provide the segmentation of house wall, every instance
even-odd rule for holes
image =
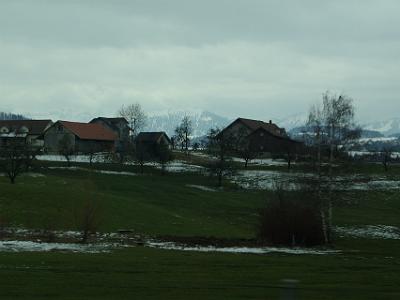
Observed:
[[[9,145],[15,142],[19,144],[27,144],[37,149],[41,149],[44,145],[44,141],[39,139],[38,140],[38,135],[28,135],[25,137],[0,137],[0,147],[8,146]]]
[[[158,155],[159,145],[166,145],[170,150],[172,146],[170,142],[165,135],[163,135],[156,141],[139,141],[141,142],[136,141],[136,145],[135,145],[137,150],[142,152],[146,154],[146,157],[151,158],[156,158]]]
[[[13,138],[5,137],[0,137],[0,148],[7,148],[11,146],[22,146],[26,144],[26,138],[24,137],[11,137]]]
[[[63,127],[62,132],[57,125],[55,125],[46,131],[44,135],[44,148],[46,152],[52,153],[56,153],[60,152],[61,148],[60,147],[60,141],[66,136],[68,137],[72,147],[75,149],[75,135],[72,133],[68,131]]]
[[[44,146],[44,140],[40,139],[38,139],[38,135],[28,135],[27,138],[27,143],[31,145],[36,148],[43,148]]]
[[[246,126],[239,122],[235,122],[224,130],[224,134],[229,135],[239,136],[240,135],[249,135],[251,132],[251,130]]]
[[[114,141],[106,141],[86,140],[81,140],[78,138],[76,138],[75,148],[75,152],[80,153],[89,153],[104,152],[113,151],[114,149]]]
[[[286,138],[280,138],[273,135],[265,131],[261,130],[257,130],[252,134],[250,135],[249,140],[250,146],[253,150],[257,152],[280,153],[294,153],[298,151],[297,149],[300,144]]]
[[[109,124],[103,120],[101,119],[97,119],[92,122],[100,124],[114,132],[117,135],[119,140],[128,140],[129,136],[129,129],[126,123],[122,121],[117,123],[118,124],[114,124],[118,129],[119,130],[115,130],[115,127],[109,126]]]
[[[172,146],[169,140],[164,135],[160,138],[159,143],[160,144],[167,145],[170,150],[172,148]]]

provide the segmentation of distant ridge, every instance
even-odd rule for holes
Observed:
[[[0,120],[25,120],[30,119],[20,114],[16,114],[10,113],[0,112]]]

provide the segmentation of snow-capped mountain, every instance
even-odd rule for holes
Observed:
[[[400,133],[400,118],[393,118],[386,120],[373,122],[365,124],[362,127],[365,129],[370,130],[377,131],[381,133],[386,136],[388,136],[395,135]]]
[[[280,119],[276,120],[276,122],[275,122],[279,127],[284,128],[285,128],[287,132],[291,131],[292,129],[304,126],[306,124],[308,116],[307,113],[298,113],[300,114],[296,114]]]
[[[94,118],[100,116],[114,116],[107,113],[102,114],[97,112],[92,112],[83,110],[75,109],[68,109],[62,108],[55,110],[47,110],[39,112],[25,112],[24,115],[31,119],[51,119],[54,121],[61,120],[79,122],[88,122]]]
[[[361,123],[361,127],[363,130],[362,137],[374,137],[372,138],[383,136],[389,137],[392,136],[400,136],[400,117],[384,120],[376,121],[368,123]],[[286,129],[286,131],[295,135],[300,132],[304,131],[304,127],[307,121],[307,113],[300,113],[280,119],[276,121],[277,125]]]
[[[206,135],[211,128],[217,127],[222,128],[229,124],[231,120],[227,118],[218,115],[207,111],[176,111],[172,112],[166,112],[154,114],[149,116],[147,122],[146,131],[165,131],[169,136],[173,136],[176,127],[181,123],[182,119],[185,115],[189,116],[192,122],[193,131],[192,133],[192,137],[200,137]]]

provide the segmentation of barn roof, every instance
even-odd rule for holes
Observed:
[[[241,122],[252,130],[257,130],[258,128],[262,128],[276,135],[281,135],[281,133],[282,129],[277,126],[276,124],[271,121],[269,123],[259,120],[255,120],[243,118],[239,118],[236,120]]]
[[[259,128],[252,132],[249,136],[252,136],[257,135],[261,132],[272,135],[279,139],[284,140],[295,143],[297,143],[301,144],[302,142],[291,139],[289,136],[285,135],[277,135],[272,133],[268,130],[263,127],[259,127]]]
[[[284,128],[279,128],[276,124],[271,121],[268,123],[260,120],[256,120],[243,118],[237,118],[236,120],[226,127],[223,131],[227,130],[229,128],[238,122],[242,124],[252,131],[252,132],[260,128],[261,128],[267,131],[276,136],[284,137],[288,137]]]
[[[56,122],[61,124],[81,139],[88,140],[111,141],[117,140],[117,137],[112,131],[97,123],[84,123],[63,121]]]
[[[165,132],[140,132],[136,138],[136,141],[139,142],[158,142],[160,138],[164,135],[170,144],[170,140],[168,136]]]
[[[93,119],[88,123],[91,123],[99,119],[111,124],[116,124],[120,122],[128,123],[128,121],[123,117],[111,117],[113,118],[107,117],[98,117]]]
[[[100,120],[107,124],[107,125],[115,130],[117,130],[119,129],[118,125],[120,122],[124,122],[127,126],[128,122],[125,117],[116,117],[112,118],[106,117],[98,117],[93,119],[88,123],[94,123],[98,120]]]
[[[9,132],[19,132],[25,126],[28,130],[28,134],[33,135],[39,135],[43,133],[52,123],[52,121],[48,119],[44,119],[46,120],[0,120],[0,129],[4,127],[7,128]]]

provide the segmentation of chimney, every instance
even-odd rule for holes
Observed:
[[[269,120],[269,124],[272,124],[272,120]]]

